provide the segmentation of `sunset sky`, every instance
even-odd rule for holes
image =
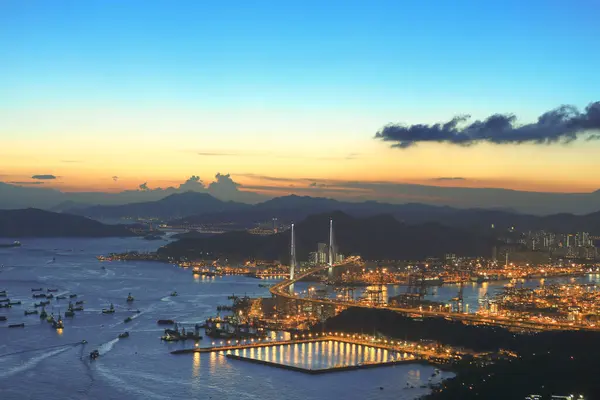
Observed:
[[[582,112],[588,104],[600,100],[599,4],[596,0],[550,1],[248,1],[32,1],[10,0],[0,2],[0,182],[35,182],[66,191],[120,191],[147,182],[150,187],[176,186],[195,174],[208,184],[217,173],[229,174],[247,190],[285,193],[299,187],[336,181],[394,182],[447,186],[495,187],[537,191],[586,192],[600,189],[600,141],[577,140],[568,144],[477,144],[466,147],[445,143],[420,143],[402,150],[374,137],[387,123],[426,124],[449,121],[456,115],[470,114],[473,121],[497,114],[515,114],[521,124],[534,123],[539,115],[564,104],[574,105]],[[53,175],[57,179],[33,179],[34,175]]]

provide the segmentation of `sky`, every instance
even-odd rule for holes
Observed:
[[[242,189],[275,195],[326,187],[334,182],[358,182],[368,184],[411,183],[440,186],[477,187],[557,192],[591,192],[600,188],[600,141],[577,135],[575,140],[513,142],[497,144],[487,136],[467,146],[444,140],[416,140],[401,146],[397,130],[384,139],[375,137],[388,124],[414,125],[444,123],[459,115],[471,115],[471,122],[497,114],[515,114],[517,124],[534,124],[539,116],[564,104],[576,106],[582,114],[588,104],[600,101],[600,54],[597,50],[600,33],[600,4],[597,0],[461,1],[199,1],[107,0],[65,1],[5,0],[0,2],[0,181],[78,192],[93,191],[116,192],[138,188],[142,182],[153,188],[179,185],[195,174],[208,184],[218,174],[229,174]],[[332,197],[345,190],[338,187]]]

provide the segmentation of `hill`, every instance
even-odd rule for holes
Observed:
[[[464,229],[485,234],[492,234],[492,224],[497,233],[515,227],[518,231],[545,230],[560,233],[589,232],[595,235],[600,235],[600,212],[583,215],[577,215],[564,213],[544,216],[521,214],[508,210],[474,209],[460,209],[444,206],[435,206],[417,203],[391,204],[372,201],[355,203],[351,202],[343,202],[331,199],[292,195],[277,198],[242,209],[238,210],[196,215],[183,218],[174,222],[176,224],[196,224],[234,222],[239,226],[249,227],[276,218],[283,224],[304,219],[310,215],[338,211],[357,217],[364,217],[382,214],[389,214],[399,221],[410,224],[438,223],[442,225]]]
[[[0,210],[0,237],[111,237],[116,236],[123,237],[136,235],[132,231],[120,225],[106,225],[96,221],[83,217],[74,215],[51,212],[32,208],[27,209],[11,210]]]
[[[420,259],[430,256],[442,256],[446,253],[454,253],[462,255],[490,255],[493,242],[491,238],[435,223],[408,225],[400,222],[390,215],[381,215],[362,218],[357,218],[342,212],[335,212],[310,216],[296,225],[295,230],[298,259],[307,260],[309,252],[315,251],[318,242],[327,243],[329,218],[334,219],[334,236],[337,249],[342,254],[358,254],[367,259]],[[289,231],[267,236],[253,235],[243,231],[235,231],[203,238],[190,238],[171,243],[158,250],[161,255],[176,257],[200,258],[208,253],[213,257],[277,259],[285,262],[289,262],[289,248],[290,236]]]
[[[89,207],[78,207],[67,210],[67,212],[78,215],[82,215],[94,218],[122,218],[126,217],[139,218],[151,218],[168,219],[179,218],[192,215],[206,214],[244,209],[251,206],[241,203],[221,201],[207,193],[191,192],[177,194],[172,194],[159,200],[155,201],[132,203],[120,205],[100,205]]]

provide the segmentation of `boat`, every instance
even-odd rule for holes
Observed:
[[[194,275],[195,274],[199,274],[201,273],[201,269],[198,267],[194,267],[192,271]]]
[[[10,301],[11,300],[7,298],[5,299],[0,299],[0,303],[9,303]]]
[[[79,307],[74,307],[72,311],[82,311],[84,310],[83,306],[77,306]]]
[[[59,290],[57,289],[52,289],[48,288],[47,291],[47,292],[51,293],[49,292],[56,292]]]
[[[157,323],[159,325],[173,325],[174,323],[174,321],[169,319],[170,320],[158,320]]]
[[[40,294],[34,294],[33,293],[32,298],[46,298],[46,294],[42,293]]]
[[[0,296],[5,296],[7,295],[7,291],[5,290],[1,291],[0,292]]]
[[[8,304],[12,306],[15,305],[20,305],[22,304],[21,301],[17,301],[13,302],[9,302]]]
[[[47,311],[46,313],[45,308],[42,308],[42,310],[40,314],[40,319],[44,319],[47,318]]]
[[[163,336],[161,336],[161,340],[166,341],[172,342],[176,342],[180,340],[179,337],[174,336],[167,334]]]
[[[118,338],[128,338],[129,336],[129,334],[126,330],[126,332],[120,333],[118,336]]]
[[[97,349],[90,352],[90,359],[94,360],[100,356],[100,354],[98,350]]]
[[[127,323],[132,321],[132,318],[130,317],[128,317],[124,319],[124,323]]]
[[[82,301],[76,301],[75,303],[76,305],[80,305],[84,304],[84,303],[83,299]]]
[[[11,307],[10,303],[5,303],[7,304],[0,304],[0,308],[11,308]]]
[[[59,313],[58,319],[54,321],[53,320],[52,326],[53,324],[53,328],[58,329],[63,329],[64,327],[62,319]]]
[[[21,324],[12,324],[8,325],[8,328],[24,328],[25,324],[23,323],[19,323]]]
[[[129,304],[130,303],[134,301],[134,299],[131,295],[131,294],[130,292],[126,300]]]
[[[46,296],[46,299],[53,299],[54,297],[54,295],[52,294],[50,294]]]
[[[75,315],[74,311],[72,310],[68,310],[64,313],[65,317],[74,317]]]
[[[43,288],[32,288],[31,291],[34,292],[43,291]]]
[[[20,247],[21,245],[22,244],[18,241],[13,241],[15,242],[7,244],[5,243],[0,243],[0,248],[5,248]]]
[[[0,316],[0,321],[6,321],[7,319],[7,317],[5,316]]]
[[[62,300],[67,299],[67,296],[65,295],[58,295],[60,296],[56,296],[57,301],[58,300]]]
[[[114,306],[111,302],[109,309],[102,309],[102,313],[105,314],[111,314],[115,312]]]
[[[171,297],[175,297],[179,295],[178,294],[176,291],[173,291],[170,295]]]
[[[71,294],[70,293],[69,298],[76,298],[77,296],[77,294]]]
[[[38,310],[25,310],[24,313],[25,316],[29,315],[38,314]]]

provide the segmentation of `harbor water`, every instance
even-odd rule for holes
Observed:
[[[154,250],[164,242],[130,238],[112,239],[21,239],[22,247],[0,249],[0,290],[6,290],[10,299],[23,303],[0,311],[9,320],[0,323],[0,396],[1,400],[26,399],[166,399],[179,398],[212,399],[260,399],[264,400],[341,398],[350,399],[414,399],[426,394],[434,368],[417,364],[407,364],[313,376],[227,358],[217,353],[203,354],[171,355],[172,350],[192,347],[191,343],[166,343],[159,340],[164,328],[156,324],[157,319],[174,319],[188,328],[216,313],[216,306],[229,303],[227,297],[233,294],[254,296],[268,295],[268,288],[258,286],[261,281],[241,276],[195,278],[190,270],[159,262],[100,262],[95,256],[113,252]],[[269,350],[269,357],[286,362],[313,365],[319,368],[370,359],[382,360],[388,355],[345,345],[331,346],[325,344],[283,349],[259,350],[254,355],[260,358]],[[75,299],[51,300],[47,313],[64,314],[69,301],[84,301],[84,311],[77,312],[73,318],[64,318],[65,328],[58,331],[37,315],[24,316],[24,311],[33,308],[32,288],[57,289],[56,295],[78,294]],[[89,353],[97,348],[101,356],[90,361]],[[115,308],[115,314],[101,314],[112,303]],[[8,328],[8,324],[26,323],[24,328]],[[130,332],[130,337],[119,339],[118,334],[125,331]],[[452,377],[451,373],[443,371],[437,379]],[[136,299],[131,303],[125,302],[129,292]],[[210,340],[204,338],[200,346],[210,346]],[[179,296],[169,295],[176,290]],[[131,316],[132,322],[123,321]]]

